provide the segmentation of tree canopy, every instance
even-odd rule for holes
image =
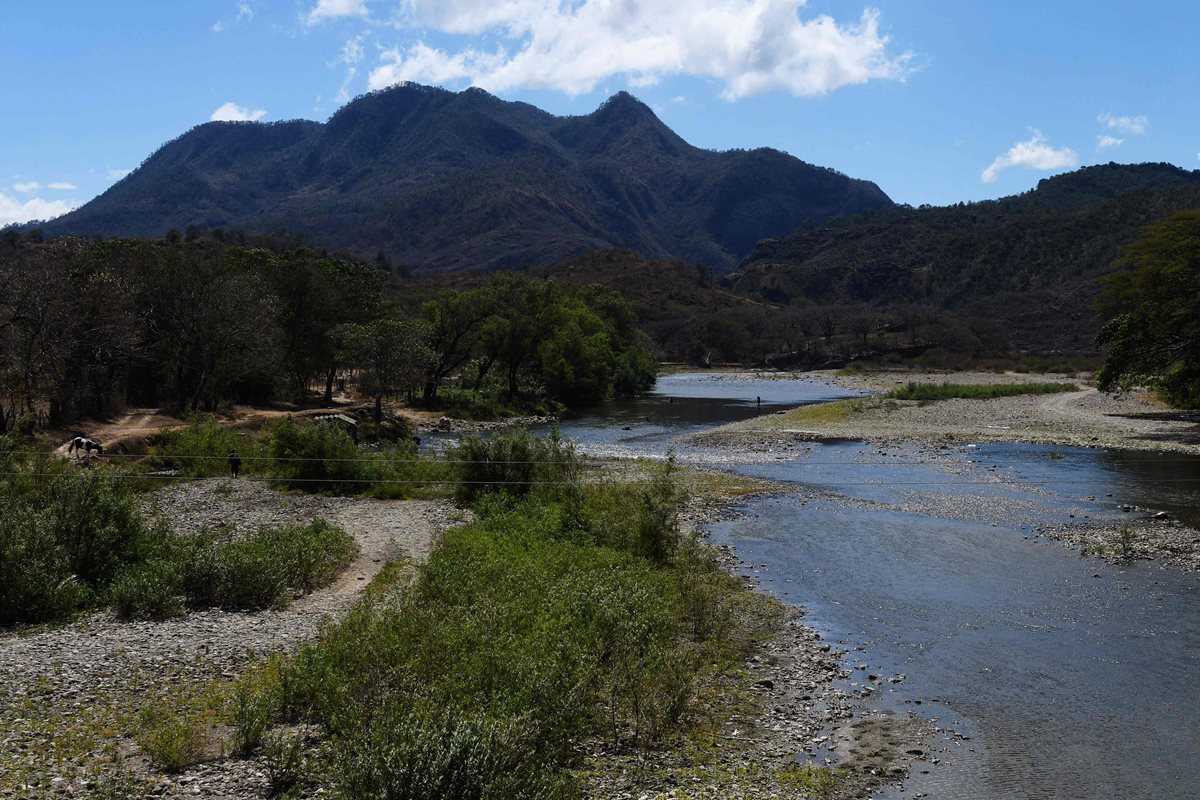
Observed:
[[[1127,248],[1122,260],[1133,269],[1109,276],[1099,306],[1110,320],[1098,335],[1098,343],[1108,348],[1106,361],[1098,376],[1099,386],[1106,391],[1136,385],[1152,385],[1172,404],[1184,407],[1200,407],[1200,208],[1181,212],[1146,228],[1141,236]]]

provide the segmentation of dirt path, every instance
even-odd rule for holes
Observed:
[[[166,430],[180,427],[185,424],[182,420],[166,414],[159,409],[133,409],[114,421],[94,424],[86,427],[83,435],[98,442],[110,451],[121,445],[148,438]],[[67,457],[72,437],[67,437],[67,440],[54,451],[63,457]]]

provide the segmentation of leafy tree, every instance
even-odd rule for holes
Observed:
[[[490,294],[483,288],[463,291],[445,291],[422,306],[422,314],[428,324],[429,336],[428,343],[434,355],[427,370],[422,400],[427,407],[436,402],[437,392],[444,380],[460,368],[474,353],[480,341],[484,325],[491,316],[493,307]]]
[[[1101,310],[1111,319],[1098,334],[1098,343],[1108,348],[1107,359],[1097,378],[1104,391],[1147,383],[1157,386],[1169,402],[1183,407],[1200,407],[1200,209],[1181,212],[1146,228],[1140,238],[1127,248],[1122,261],[1134,269],[1109,276],[1100,301]]]
[[[436,356],[427,343],[430,334],[423,320],[405,319],[393,314],[366,324],[350,324],[338,329],[343,349],[351,362],[361,370],[359,388],[374,399],[374,418],[377,425],[382,422],[382,402],[384,398],[410,390],[420,382]]]
[[[292,391],[297,395],[303,394],[312,379],[319,376],[324,379],[326,404],[331,403],[337,368],[338,351],[334,337],[335,327],[348,323],[366,323],[378,316],[382,293],[383,275],[374,267],[334,258],[320,258],[308,250],[300,249],[277,254],[257,250],[248,255],[260,260],[270,279],[273,292],[278,300],[276,318],[280,328],[284,359]]]

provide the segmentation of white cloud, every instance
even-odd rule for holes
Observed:
[[[214,33],[219,33],[232,26],[236,26],[245,20],[253,19],[254,11],[252,6],[248,0],[239,0],[237,3],[237,12],[231,23],[221,19],[212,25],[212,29]]]
[[[1097,150],[1103,150],[1122,145],[1126,141],[1122,138],[1115,137],[1107,134],[1097,136]]]
[[[364,44],[365,34],[361,34],[346,41],[343,46],[338,56],[329,66],[334,67],[341,65],[345,67],[345,76],[337,97],[338,102],[344,103],[351,99],[350,88],[358,73],[359,67],[364,58]]]
[[[882,79],[903,80],[910,71],[910,53],[895,54],[880,27],[879,13],[868,8],[856,22],[841,23],[826,15],[799,17],[808,0],[408,0],[409,11],[395,23],[404,28],[464,36],[485,35],[501,43],[482,49],[467,44],[455,49],[439,49],[421,41],[384,51],[368,82],[373,90],[406,80],[430,83],[467,83],[495,91],[517,88],[543,88],[575,94],[587,93],[610,77],[621,76],[633,86],[646,86],[673,75],[692,75],[716,80],[727,100],[779,89],[800,97],[821,95],[842,87]]]
[[[34,192],[40,188],[40,184],[35,181],[29,181],[27,182],[19,182],[14,184],[13,187],[17,192],[24,193]]]
[[[983,172],[981,177],[983,182],[990,183],[996,180],[1000,171],[1009,167],[1022,166],[1039,170],[1054,170],[1074,166],[1078,159],[1077,153],[1069,148],[1055,148],[1050,145],[1040,130],[1031,129],[1031,139],[1015,144],[1007,151],[999,155]]]
[[[107,178],[112,181],[118,181],[130,174],[134,170],[130,169],[114,168],[109,167],[106,172]]]
[[[215,110],[210,117],[210,121],[259,121],[268,113],[262,109],[255,109],[239,106],[232,102],[227,102]]]
[[[76,207],[75,202],[64,200],[45,200],[41,198],[31,198],[23,202],[0,192],[0,228],[14,223],[23,223],[35,220],[47,220],[61,215],[70,211]]]
[[[1145,135],[1150,127],[1148,117],[1144,115],[1130,116],[1115,116],[1111,113],[1105,113],[1098,116],[1098,121],[1107,128],[1127,135]]]
[[[51,182],[47,184],[47,188],[60,191],[74,191],[78,189],[78,187],[72,183],[61,181]]]
[[[306,23],[311,26],[319,23],[324,20],[348,17],[367,17],[368,11],[365,0],[318,0],[317,4],[305,17]]]

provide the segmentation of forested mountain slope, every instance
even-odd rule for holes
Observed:
[[[1037,351],[1089,349],[1098,327],[1094,306],[1100,277],[1115,270],[1123,246],[1133,240],[1142,227],[1183,209],[1200,207],[1200,171],[1190,172],[1168,164],[1108,165],[1090,167],[1044,180],[1032,192],[992,201],[943,207],[896,207],[818,226],[804,226],[785,237],[759,242],[728,281],[736,292],[783,303],[804,299],[823,304],[920,304],[979,315],[1003,323],[1016,345]]]
[[[315,247],[386,254],[393,263],[416,271],[431,272],[547,265],[593,249],[627,247],[652,258],[680,258],[727,271],[762,237],[782,235],[804,223],[820,224],[834,217],[893,205],[878,187],[769,149],[717,152],[692,147],[663,124],[648,107],[623,91],[586,116],[556,117],[527,104],[503,101],[477,88],[456,93],[408,83],[355,99],[326,122],[206,123],[163,146],[138,169],[90,203],[43,226],[49,234],[156,236],[192,225],[270,234],[298,234]]]

